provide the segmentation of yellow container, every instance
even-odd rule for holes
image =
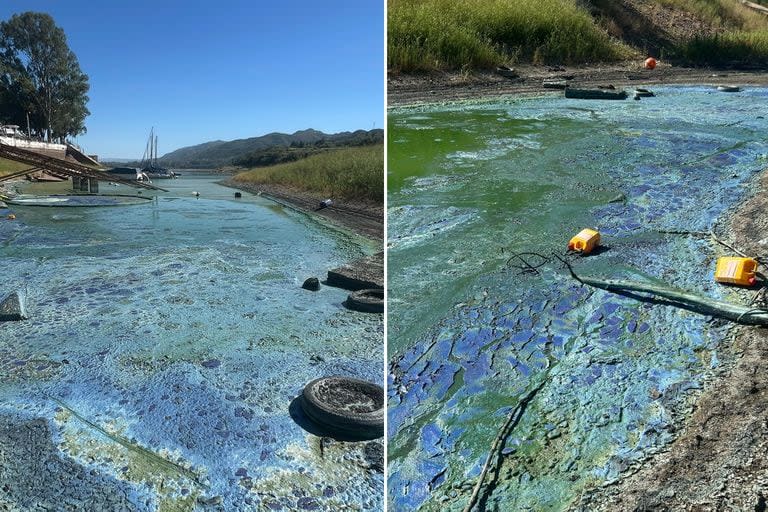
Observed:
[[[599,244],[600,239],[600,235],[598,231],[590,229],[584,229],[580,232],[569,241],[568,250],[580,252],[585,255],[593,251],[595,247]]]
[[[717,260],[715,275],[715,282],[734,284],[745,286],[752,286],[755,282],[755,275],[757,267],[757,262],[754,258],[734,257],[722,257]]]

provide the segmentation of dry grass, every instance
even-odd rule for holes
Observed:
[[[340,149],[319,154],[298,161],[267,167],[253,169],[234,176],[234,181],[269,184],[277,184],[294,188],[299,190],[319,193],[334,198],[362,200],[383,203],[384,193],[384,152],[383,143],[371,146],[366,146]]]
[[[654,0],[656,3],[691,12],[713,27],[725,30],[751,31],[768,29],[768,16],[755,11],[746,7],[738,0]]]
[[[689,62],[697,64],[703,64],[715,66],[763,66],[768,65],[768,29],[759,31],[738,31],[726,32],[706,37],[696,37],[682,45],[679,49],[680,55]]]

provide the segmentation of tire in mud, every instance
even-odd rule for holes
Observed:
[[[384,313],[384,289],[362,289],[354,292],[350,294],[344,304],[349,309],[350,309],[362,312],[375,313]]]
[[[374,439],[384,436],[384,391],[382,387],[370,382],[353,378],[338,376],[330,376],[314,380],[305,386],[301,399],[302,411],[314,422],[330,431],[346,436],[362,439]]]

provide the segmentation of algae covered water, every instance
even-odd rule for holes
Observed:
[[[587,275],[665,282],[717,298],[741,299],[713,282],[714,259],[725,250],[699,234],[718,231],[728,209],[747,194],[751,177],[766,166],[765,88],[726,94],[709,87],[666,87],[656,90],[657,97],[638,101],[606,102],[571,100],[555,96],[396,110],[389,113],[388,277],[389,297],[389,502],[395,509],[460,510],[467,504],[495,438],[510,414],[516,418],[494,457],[481,497],[486,508],[504,510],[560,510],[570,507],[584,490],[613,479],[670,440],[690,398],[726,356],[718,349],[728,327],[704,316],[580,286],[551,255],[564,253],[568,240],[585,226],[600,229],[605,249],[592,257],[571,259],[576,271]]]
[[[17,220],[0,223],[3,291],[20,290],[26,297],[28,321],[0,323],[0,452],[5,456],[0,477],[0,504],[23,509],[39,505],[95,510],[97,506],[125,510],[191,510],[196,506],[219,505],[228,510],[319,508],[359,510],[382,507],[383,479],[376,457],[382,442],[319,444],[321,439],[306,432],[291,419],[297,414],[294,400],[308,381],[326,375],[347,375],[380,383],[382,372],[383,323],[381,316],[348,311],[341,305],[349,292],[324,286],[317,293],[301,289],[303,280],[375,250],[373,244],[326,227],[305,215],[247,193],[235,200],[232,190],[215,184],[215,177],[195,174],[156,184],[169,189],[146,204],[108,208],[13,207]]]

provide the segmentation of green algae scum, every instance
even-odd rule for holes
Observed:
[[[732,356],[721,347],[730,325],[685,310],[580,286],[551,254],[564,254],[568,240],[583,228],[598,228],[604,249],[584,258],[570,258],[579,275],[665,282],[718,299],[744,302],[736,291],[713,283],[715,257],[727,254],[707,237],[688,236],[684,232],[720,232],[730,209],[748,194],[750,180],[766,166],[766,88],[749,88],[727,95],[711,87],[660,87],[655,97],[637,101],[599,102],[551,96],[443,106],[413,107],[389,111],[389,243],[388,503],[393,510],[464,510],[477,487],[477,510],[561,510],[577,507],[580,494],[612,481],[669,442],[698,389]]]
[[[293,404],[307,382],[326,375],[343,375],[380,383],[383,372],[383,316],[354,312],[342,307],[349,291],[323,286],[317,293],[301,289],[303,280],[381,248],[318,223],[309,217],[248,193],[235,200],[233,190],[216,185],[213,176],[194,174],[161,184],[170,192],[111,208],[10,205],[17,219],[0,221],[3,294],[19,290],[29,319],[0,325],[0,509],[183,511],[196,510],[367,510],[383,508],[382,441],[339,442],[305,432]]]

